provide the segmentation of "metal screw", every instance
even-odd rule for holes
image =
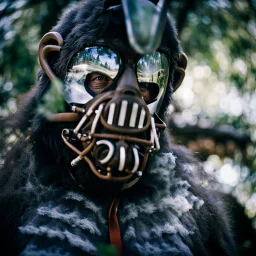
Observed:
[[[73,112],[77,111],[76,110],[76,106],[74,104],[71,109],[72,109]]]
[[[141,177],[142,175],[142,171],[137,171],[137,173],[136,173],[138,177]]]

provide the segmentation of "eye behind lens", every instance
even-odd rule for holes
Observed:
[[[113,79],[117,76],[120,68],[120,57],[112,50],[106,47],[102,46],[96,46],[92,47],[87,47],[81,51],[76,54],[71,61],[70,68],[67,73],[65,79],[64,83],[72,89],[71,83],[76,84],[83,86],[88,93],[92,95],[97,94],[104,90],[113,83]]]

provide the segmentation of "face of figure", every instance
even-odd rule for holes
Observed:
[[[72,176],[81,186],[86,187],[99,181],[117,183],[132,183],[142,176],[149,157],[152,153],[160,149],[159,136],[165,125],[157,115],[161,106],[167,87],[169,92],[173,73],[179,53],[179,45],[175,35],[166,36],[156,51],[146,55],[140,55],[130,47],[126,34],[113,30],[111,21],[102,36],[91,43],[86,45],[86,39],[76,52],[72,48],[73,44],[67,41],[68,45],[61,54],[69,59],[64,79],[64,96],[66,101],[75,113],[61,113],[61,118],[57,115],[52,118],[56,121],[72,123],[72,129],[69,124],[62,130],[61,135],[64,142],[77,156],[72,161],[66,157],[73,167]],[[48,34],[41,40],[39,53],[41,62],[44,64],[44,48],[47,44],[46,58],[50,47],[56,51],[56,44],[52,44],[54,38],[60,46],[63,42],[60,34],[56,32]],[[52,74],[46,65],[41,65],[50,79]],[[122,32],[125,24],[121,22],[118,28]],[[68,53],[68,48],[73,52],[71,57]]]
[[[73,148],[69,142],[70,132],[81,140],[81,147],[78,146],[79,156],[72,164],[76,165],[79,160],[85,159],[98,177],[105,180],[118,181],[126,181],[132,179],[134,175],[141,176],[146,164],[149,154],[160,149],[158,138],[160,129],[166,125],[158,119],[156,122],[148,106],[152,103],[159,104],[161,97],[163,97],[168,80],[169,68],[169,62],[166,54],[161,49],[149,55],[141,56],[131,49],[127,40],[105,38],[98,40],[91,46],[85,46],[82,50],[75,54],[71,61],[64,81],[66,101],[76,108],[77,103],[82,104],[85,114],[77,126],[73,131],[64,131],[63,138],[67,145]]]

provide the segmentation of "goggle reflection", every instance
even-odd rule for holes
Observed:
[[[93,97],[102,92],[115,89],[115,79],[118,77],[122,70],[122,59],[113,50],[106,47],[98,46],[88,47],[77,53],[73,58],[70,64],[70,67],[65,78],[65,98],[68,103],[75,102],[85,104],[88,100],[88,94],[86,98],[86,92],[90,94]],[[168,81],[169,69],[169,63],[167,57],[162,52],[156,52],[151,54],[143,56],[137,61],[136,70],[137,77],[143,98],[147,104],[151,103],[159,99],[164,92]]]

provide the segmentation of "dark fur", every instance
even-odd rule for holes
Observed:
[[[79,189],[70,177],[69,172],[70,160],[74,159],[74,154],[66,147],[60,137],[60,132],[63,126],[49,123],[35,113],[35,109],[43,95],[48,89],[50,84],[48,77],[40,70],[38,77],[38,85],[26,97],[25,101],[16,115],[6,123],[15,130],[19,129],[22,133],[17,142],[6,156],[5,163],[1,170],[0,181],[0,216],[1,224],[0,233],[1,249],[9,251],[8,255],[17,255],[25,248],[27,240],[20,237],[18,230],[22,216],[31,217],[42,202],[47,202],[58,190],[71,191],[79,191]],[[171,151],[176,158],[175,176],[187,181],[191,186],[188,191],[204,201],[204,205],[200,209],[193,208],[186,214],[180,216],[181,221],[187,228],[195,226],[194,234],[183,238],[183,242],[191,251],[195,255],[236,255],[235,248],[229,225],[228,215],[219,197],[201,185],[201,181],[205,178],[199,164],[186,149],[173,145],[167,133],[162,137],[162,153]],[[55,73],[63,79],[66,72],[68,63],[76,52],[83,48],[85,44],[91,44],[100,37],[120,37],[119,32],[124,30],[123,24],[111,24],[111,15],[103,13],[102,1],[94,0],[85,3],[67,12],[53,30],[59,32],[65,41],[61,53],[52,56],[51,63]],[[111,198],[111,191],[106,197],[102,190],[106,189],[115,192],[117,188],[98,181],[91,172],[81,173],[80,176],[84,176],[87,181],[88,195],[96,202],[101,202],[103,197],[107,203]],[[147,191],[151,191],[152,187],[156,190],[161,190],[161,184],[149,180],[146,172],[141,182],[123,195],[124,201],[134,202],[139,197],[147,196]],[[171,62],[174,68],[180,53],[180,47],[177,40],[176,32],[169,20],[163,39],[167,46]],[[172,90],[169,85],[164,99],[161,111],[162,116],[169,104]],[[195,167],[191,172],[183,167],[186,163]],[[172,255],[186,255],[181,252]],[[34,189],[29,189],[30,184]],[[117,30],[117,34],[111,33]]]

